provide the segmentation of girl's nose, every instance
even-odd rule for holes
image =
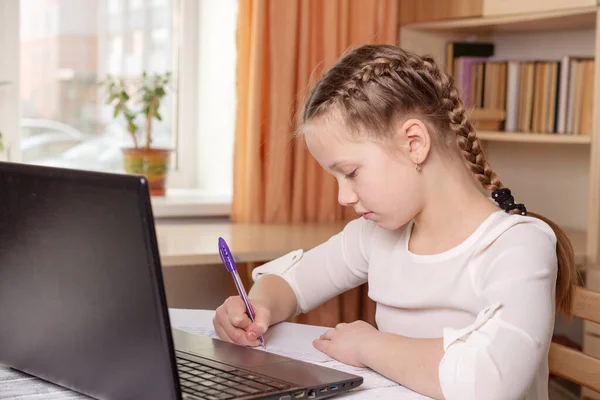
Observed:
[[[356,204],[358,200],[358,198],[355,192],[349,188],[345,188],[341,185],[340,185],[338,193],[338,202],[343,206],[350,206]]]

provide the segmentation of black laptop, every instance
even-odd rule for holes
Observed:
[[[142,177],[64,169],[0,162],[0,363],[96,398],[110,400],[124,399],[157,400],[187,399],[271,399],[324,398],[344,392],[360,385],[363,381],[361,377],[257,350],[171,329],[165,295],[147,181]]]

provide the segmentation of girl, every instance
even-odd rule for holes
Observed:
[[[339,202],[363,216],[347,224],[343,231],[305,254],[300,250],[264,265],[254,271],[255,284],[249,294],[256,310],[256,323],[249,321],[239,295],[229,298],[215,312],[214,327],[222,339],[243,345],[258,346],[257,338],[271,325],[312,309],[339,294],[368,281],[370,297],[377,302],[376,328],[361,321],[336,326],[314,342],[315,348],[344,363],[369,368],[417,392],[439,399],[547,399],[548,370],[547,359],[554,324],[555,308],[568,313],[576,278],[572,247],[564,233],[554,223],[528,212],[523,204],[517,204],[486,161],[480,144],[451,77],[441,72],[431,57],[421,57],[391,45],[367,45],[348,53],[320,78],[308,97],[303,112],[302,134],[313,157],[339,182]],[[491,191],[493,203],[481,190]]]

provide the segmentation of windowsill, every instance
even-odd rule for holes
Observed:
[[[204,217],[229,216],[231,207],[231,195],[221,195],[209,194],[200,190],[174,189],[167,189],[166,196],[153,196],[151,200],[153,209],[153,213],[156,218],[183,217]]]

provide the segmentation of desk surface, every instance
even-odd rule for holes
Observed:
[[[163,267],[216,264],[221,263],[217,248],[217,240],[219,236],[223,237],[229,245],[234,255],[239,262],[258,262],[271,260],[281,256],[293,250],[301,248],[307,250],[315,247],[343,229],[345,223],[303,224],[237,224],[224,222],[222,223],[197,223],[191,224],[157,223],[156,230],[160,253]],[[586,252],[586,234],[582,232],[567,232],[574,247],[576,262],[580,264],[585,264]]]
[[[363,376],[364,381],[362,385],[343,396],[344,399],[361,400],[366,400],[375,398],[387,400],[427,400],[428,398],[399,385],[366,368],[355,368],[330,359],[312,347],[312,340],[329,328],[288,323],[284,322],[270,328],[267,334],[267,351],[299,359],[326,367],[340,370]],[[74,392],[0,365],[0,399],[17,398],[24,400],[50,399],[55,400],[86,400],[90,398]],[[171,309],[170,314],[171,326],[193,333],[216,337],[212,324],[213,310],[185,310]]]
[[[205,223],[182,224],[157,223],[156,232],[163,267],[178,266],[216,264],[221,263],[217,247],[218,237],[224,237],[237,261],[242,262],[255,262],[272,260],[298,248],[309,249],[315,247],[343,229],[344,222],[324,224],[281,224],[275,225],[261,224]]]

